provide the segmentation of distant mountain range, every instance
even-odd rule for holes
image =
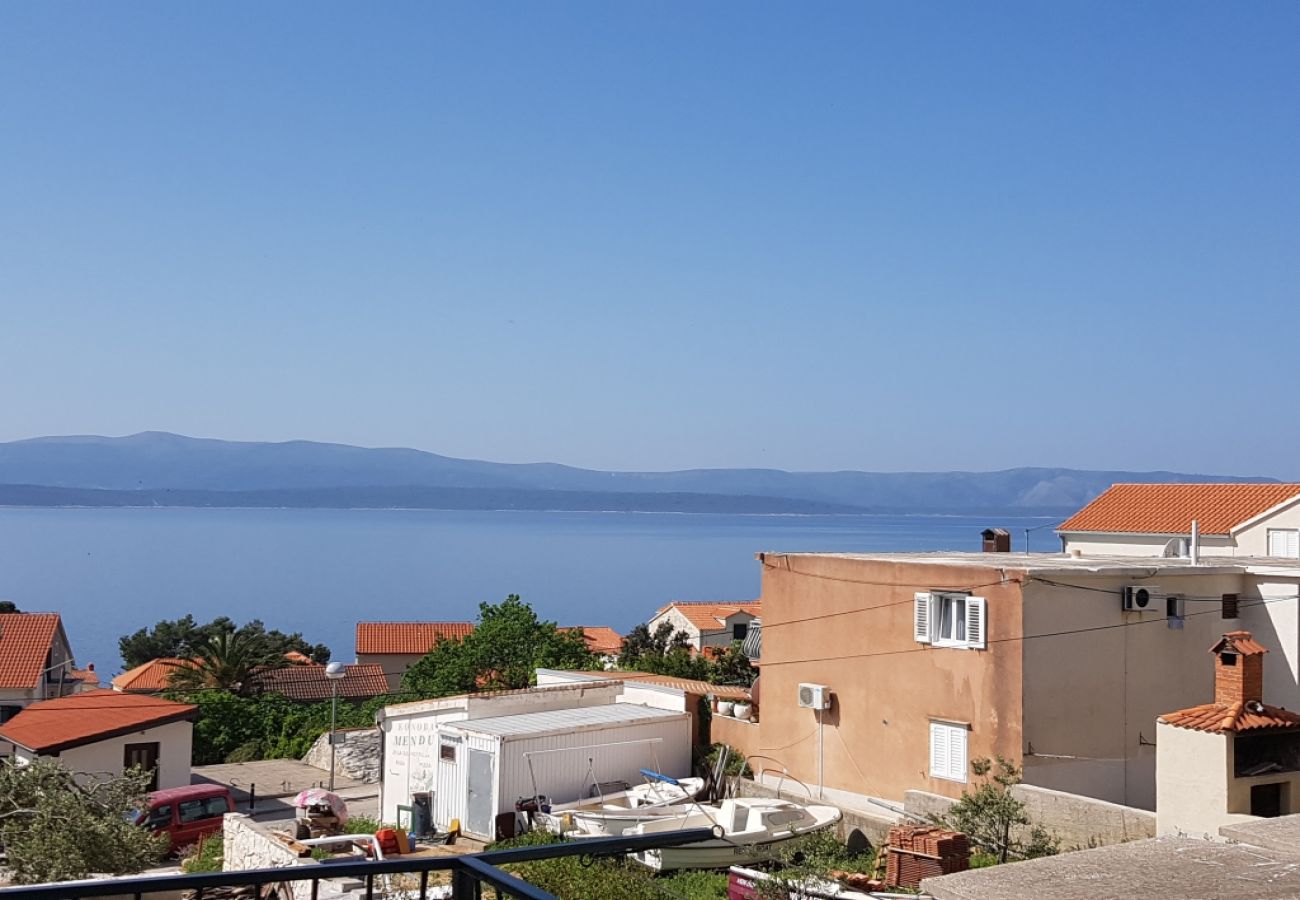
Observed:
[[[454,458],[411,449],[378,449],[301,441],[278,443],[233,442],[150,432],[119,438],[91,436],[50,437],[0,443],[0,506],[201,506],[472,509],[533,509],[764,513],[916,512],[1053,514],[1078,508],[1115,482],[1268,482],[1269,478],[1158,472],[1093,471],[1058,468],[1021,468],[992,472],[881,473],[853,471],[802,472],[762,469],[700,469],[669,472],[604,472],[548,463],[508,464]]]

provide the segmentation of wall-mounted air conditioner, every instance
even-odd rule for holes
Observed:
[[[820,684],[800,683],[798,690],[798,707],[822,710],[829,709],[831,705],[831,691],[829,687]]]
[[[1124,611],[1166,615],[1165,596],[1156,585],[1130,585],[1122,588],[1122,607]]]

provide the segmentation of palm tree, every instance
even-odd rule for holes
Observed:
[[[247,695],[256,692],[254,670],[267,664],[265,649],[256,638],[228,630],[214,635],[195,647],[192,658],[184,665],[176,666],[168,681],[172,687],[180,690],[219,689]]]

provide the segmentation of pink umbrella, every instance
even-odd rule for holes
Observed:
[[[325,807],[338,818],[340,825],[346,823],[349,817],[344,800],[335,793],[319,788],[311,788],[298,793],[294,800],[294,806],[301,809],[309,809],[313,807]]]

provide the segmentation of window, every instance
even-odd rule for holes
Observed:
[[[735,623],[732,627],[732,641],[744,641],[748,634],[749,627],[748,623]]]
[[[1226,620],[1229,619],[1237,619],[1239,615],[1238,600],[1238,595],[1234,594],[1223,594],[1221,601],[1222,618]]]
[[[155,808],[149,811],[146,824],[149,829],[154,830],[165,827],[171,824],[172,816],[172,807],[169,803]]]
[[[967,744],[968,726],[954,723],[939,721],[930,721],[930,776],[965,783],[967,779]]]
[[[179,802],[179,820],[181,824],[200,820],[209,817],[207,810],[207,803],[205,799],[196,799]]]
[[[1292,529],[1267,529],[1267,555],[1271,557],[1300,558],[1300,530]]]
[[[456,749],[455,745],[445,743],[440,745],[439,756],[440,760],[454,763],[456,759]]]
[[[986,645],[986,598],[954,593],[917,593],[915,597],[914,618],[914,636],[916,641],[942,647],[955,647],[969,649],[983,649]]]

